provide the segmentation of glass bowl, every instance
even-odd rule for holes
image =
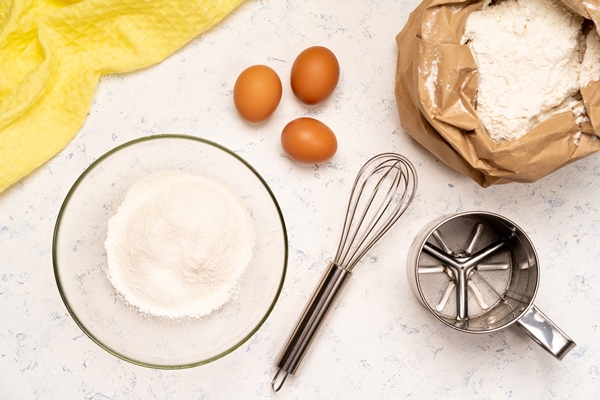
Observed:
[[[76,181],[66,197],[58,215],[53,238],[53,260],[55,277],[60,294],[69,312],[81,329],[97,344],[114,355],[129,362],[147,367],[171,369],[198,366],[215,360],[237,349],[258,330],[272,310],[280,294],[286,273],[288,252],[285,223],[277,201],[264,180],[248,163],[231,151],[215,143],[195,137],[179,135],[156,135],[133,140],[110,151],[91,164]],[[224,185],[241,199],[250,213],[256,234],[256,245],[253,260],[241,280],[238,295],[219,309],[202,318],[185,321],[144,316],[123,302],[107,277],[105,242],[108,221],[115,213],[129,188],[140,179],[154,172],[166,170],[178,170],[206,177]]]

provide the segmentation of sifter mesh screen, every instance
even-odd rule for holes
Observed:
[[[510,246],[505,246],[480,262],[476,270],[469,275],[468,308],[469,324],[471,325],[480,317],[489,319],[484,325],[489,325],[490,321],[504,318],[511,313],[511,308],[504,306],[502,299],[509,290],[513,276],[514,263]],[[500,228],[486,220],[472,216],[451,219],[439,226],[427,239],[430,244],[455,257],[467,257],[493,243],[507,238],[511,232],[506,227]],[[440,317],[450,321],[455,320],[457,315],[457,295],[452,270],[431,255],[421,252],[418,261],[418,267],[417,282],[421,289],[423,298],[434,312]],[[497,314],[487,316],[492,311]],[[497,312],[503,310],[499,316]]]

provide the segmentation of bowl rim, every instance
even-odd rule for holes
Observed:
[[[277,200],[268,184],[255,168],[240,156],[228,148],[213,141],[200,137],[182,134],[156,134],[141,137],[128,141],[109,150],[92,162],[79,176],[68,191],[57,215],[52,241],[52,259],[54,276],[61,299],[67,310],[80,329],[95,343],[109,353],[118,358],[133,364],[150,368],[170,370],[190,368],[210,363],[221,358],[237,349],[252,337],[260,328],[271,314],[281,294],[287,272],[289,252],[287,230],[283,214]],[[140,361],[119,352],[105,344],[86,328],[68,302],[64,289],[59,277],[59,269],[57,257],[57,239],[60,229],[62,219],[72,195],[93,169],[107,158],[125,148],[150,141],[161,139],[181,139],[195,141],[215,148],[238,160],[256,176],[269,195],[277,211],[281,225],[283,236],[284,253],[283,266],[279,286],[275,295],[264,316],[259,320],[258,324],[232,346],[209,358],[195,362],[169,365]]]

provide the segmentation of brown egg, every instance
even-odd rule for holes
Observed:
[[[335,135],[329,127],[323,123],[313,118],[304,117],[293,120],[284,127],[281,137],[281,142],[284,152],[292,159],[301,163],[312,164],[324,162],[332,157],[337,152],[337,140]]]
[[[270,116],[276,109],[281,99],[282,93],[282,84],[276,72],[269,67],[262,65],[254,65],[246,69],[240,74],[235,83],[234,90],[234,104],[240,115],[249,122],[261,122]]]
[[[332,94],[338,82],[340,74],[340,69],[338,61],[333,52],[326,48],[321,46],[315,46],[306,49],[298,55],[292,66],[291,75],[291,87],[293,92],[299,100],[306,104],[311,105],[317,104],[323,101]]]

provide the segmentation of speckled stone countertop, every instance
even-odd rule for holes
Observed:
[[[393,92],[397,51],[395,40],[418,0],[341,1],[247,1],[217,26],[163,62],[142,72],[102,78],[86,123],[69,145],[45,165],[0,195],[0,399],[318,399],[461,398],[488,399],[587,399],[600,397],[600,260],[599,159],[596,154],[532,184],[512,184],[483,189],[466,177],[452,171],[413,141],[401,128]],[[76,325],[61,300],[53,274],[52,237],[58,211],[73,182],[89,164],[111,148],[135,138],[160,133],[179,133],[204,137],[228,147],[248,161],[263,176],[279,201],[288,229],[290,254],[287,277],[279,301],[264,325],[246,343],[232,353],[208,365],[182,370],[159,370],[136,366],[111,355],[92,342]],[[557,361],[516,327],[490,334],[472,335],[453,330],[440,323],[419,304],[410,290],[405,269],[409,249],[417,234],[433,219],[469,209],[496,212],[516,222],[530,236],[538,252],[542,275],[535,304],[578,343],[562,361]],[[402,219],[357,267],[342,296],[296,376],[289,378],[281,392],[273,393],[270,384],[278,354],[337,247],[347,195],[358,168],[371,156],[386,151],[398,151],[413,160],[421,181],[416,199]],[[319,107],[305,107],[294,98],[289,87],[289,70],[298,52],[314,44],[330,47],[341,62],[341,79],[333,96]],[[246,124],[236,115],[231,94],[237,74],[252,64],[267,64],[277,71],[284,83],[281,106],[269,120],[257,125]],[[279,139],[284,124],[299,116],[312,116],[326,123],[338,135],[339,151],[331,161],[318,166],[300,166],[283,155]]]

